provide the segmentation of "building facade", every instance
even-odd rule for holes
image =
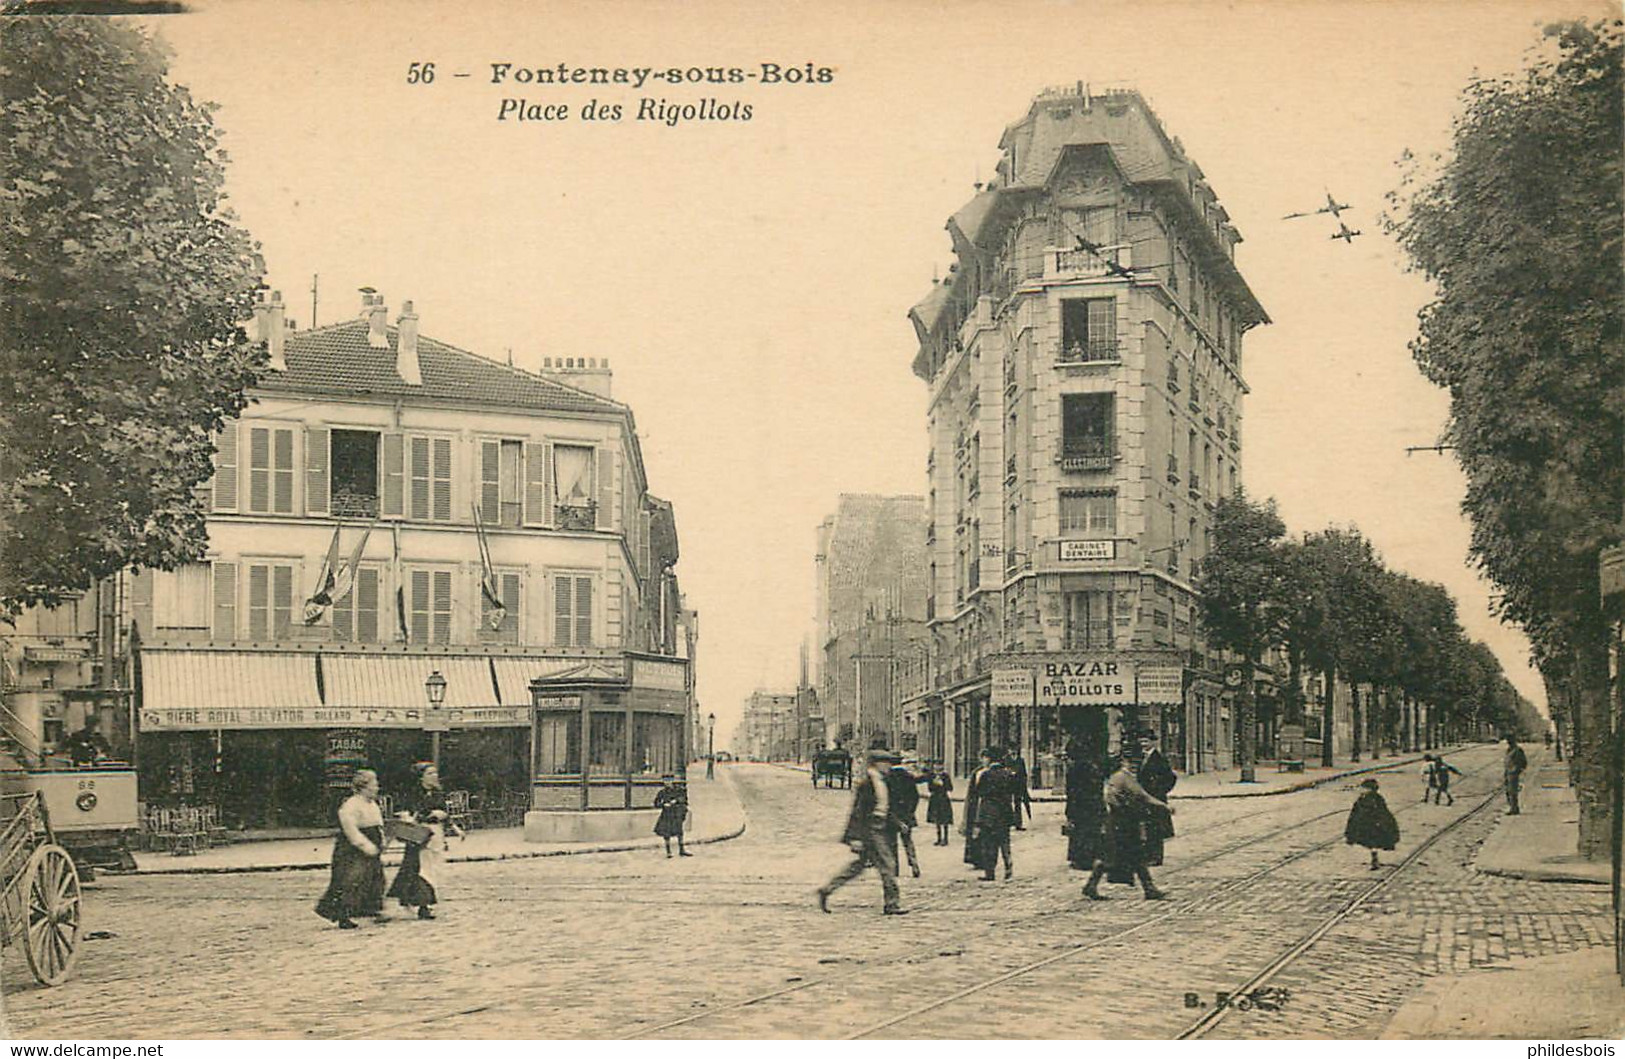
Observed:
[[[836,511],[819,526],[815,559],[817,599],[816,651],[819,700],[824,713],[826,743],[865,747],[877,742],[892,747],[904,742],[899,669],[916,664],[928,653],[926,555],[926,509],[923,497],[842,494]]]
[[[1135,91],[1094,95],[1081,85],[1042,93],[1004,134],[996,177],[947,222],[957,264],[909,314],[919,343],[913,371],[929,386],[928,622],[934,640],[929,688],[908,702],[924,752],[966,771],[989,743],[1019,748],[1039,783],[1058,781],[1057,756],[1070,738],[1115,750],[1125,730],[1159,740],[1179,767],[1194,770],[1228,766],[1237,735],[1221,666],[1199,639],[1192,582],[1207,546],[1213,505],[1241,481],[1244,333],[1269,320],[1235,265],[1238,234],[1198,167]]]
[[[272,361],[243,414],[219,433],[214,478],[206,485],[208,549],[205,561],[172,570],[123,574],[118,624],[131,632],[134,750],[145,802],[218,803],[227,822],[247,826],[323,823],[356,766],[377,768],[386,792],[411,790],[411,764],[439,751],[448,785],[494,797],[637,805],[662,772],[680,770],[689,754],[695,621],[683,608],[674,568],[679,556],[673,508],[648,490],[632,411],[611,398],[608,361],[548,361],[542,373],[525,372],[421,336],[410,301],[391,327],[383,297],[368,292],[358,319],[303,331],[289,331],[277,296],[257,307],[254,332]],[[593,682],[591,708],[543,718],[532,684],[553,678]],[[425,682],[436,671],[447,681],[442,709],[429,710]]]
[[[802,726],[801,716],[802,698],[795,692],[776,692],[757,690],[746,700],[741,721],[734,735],[734,754],[756,761],[789,761],[795,759]]]

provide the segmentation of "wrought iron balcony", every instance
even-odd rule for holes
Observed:
[[[1109,469],[1114,459],[1114,440],[1108,436],[1087,435],[1082,437],[1069,437],[1064,440],[1060,460],[1063,470],[1094,470]]]
[[[1115,338],[1090,339],[1086,342],[1073,342],[1062,346],[1057,358],[1059,363],[1107,362],[1121,360],[1121,342]]]

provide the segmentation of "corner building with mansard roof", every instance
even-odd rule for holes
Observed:
[[[1238,737],[1219,662],[1201,640],[1191,582],[1207,549],[1214,503],[1241,480],[1244,334],[1269,319],[1235,264],[1239,235],[1198,167],[1136,91],[1093,94],[1081,85],[1043,92],[1003,135],[997,175],[946,223],[958,263],[909,314],[920,344],[912,369],[929,387],[929,576],[933,666],[927,686],[906,705],[922,751],[966,773],[987,744],[1019,748],[1038,786],[1061,782],[1058,755],[1073,738],[1116,751],[1126,729],[1159,740],[1176,767],[1192,771],[1230,766]]]
[[[288,329],[279,297],[258,306],[253,328],[272,359],[246,410],[220,433],[209,501],[207,560],[181,569],[126,575],[125,599],[137,634],[135,720],[142,798],[150,804],[217,804],[226,823],[255,827],[325,823],[356,766],[379,769],[385,794],[408,795],[415,789],[410,766],[440,748],[446,787],[469,791],[490,822],[518,823],[528,812],[647,807],[664,772],[682,771],[690,750],[693,639],[676,581],[677,537],[672,506],[649,492],[631,408],[612,399],[608,361],[549,359],[540,373],[525,372],[422,336],[410,301],[391,326],[383,296],[367,292],[358,318],[302,331]],[[352,589],[323,613],[308,612],[336,534],[341,562],[359,553]],[[447,681],[442,713],[429,714],[425,681],[436,671]],[[482,529],[502,607],[483,592]]]

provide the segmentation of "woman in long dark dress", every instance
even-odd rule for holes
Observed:
[[[950,845],[950,830],[955,820],[951,798],[953,786],[951,777],[941,762],[933,762],[933,771],[928,783],[929,798],[927,812],[927,822],[936,825],[937,833],[936,846],[946,846]]]
[[[1155,799],[1165,802],[1177,782],[1177,776],[1158,747],[1153,746],[1138,771],[1137,778],[1142,788]],[[1153,810],[1145,814],[1142,827],[1142,846],[1146,866],[1159,866],[1163,864],[1165,841],[1175,835],[1171,815]]]
[[[1068,861],[1076,870],[1089,871],[1103,854],[1106,811],[1103,794],[1105,775],[1097,754],[1091,748],[1075,743],[1068,748],[1069,759],[1066,783],[1066,816],[1068,824]]]
[[[337,814],[340,831],[335,841],[329,887],[315,907],[317,914],[337,923],[341,929],[356,929],[355,916],[373,916],[383,921],[384,874],[380,858],[384,842],[381,813],[377,802],[378,778],[372,770],[360,769],[352,779],[353,794],[339,807]]]
[[[1378,792],[1378,781],[1369,777],[1360,784],[1363,791],[1351,809],[1345,828],[1345,839],[1348,844],[1364,846],[1370,850],[1370,870],[1377,870],[1381,867],[1378,857],[1378,850],[1393,850],[1398,844],[1400,833],[1397,821]]]
[[[432,907],[437,901],[445,855],[445,843],[449,814],[446,795],[441,786],[437,768],[427,762],[415,766],[420,778],[419,800],[411,810],[398,814],[428,828],[429,833],[423,842],[406,842],[402,862],[386,895],[396,898],[404,908],[416,908],[418,919],[435,919]]]
[[[684,828],[689,812],[686,784],[677,781],[673,775],[667,774],[663,779],[665,786],[655,796],[654,807],[662,810],[653,831],[665,840],[666,857],[672,857],[671,841],[674,836],[677,840],[679,855],[683,857],[693,856],[684,847]]]

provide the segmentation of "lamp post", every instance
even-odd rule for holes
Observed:
[[[708,729],[707,779],[714,779],[715,771],[714,737],[715,715],[713,711],[707,715]]]
[[[447,681],[439,671],[435,669],[425,681],[425,687],[430,708],[431,722],[434,726],[431,730],[432,736],[432,744],[431,757],[434,766],[438,772],[440,763],[441,733],[439,712],[444,701],[447,685]]]

